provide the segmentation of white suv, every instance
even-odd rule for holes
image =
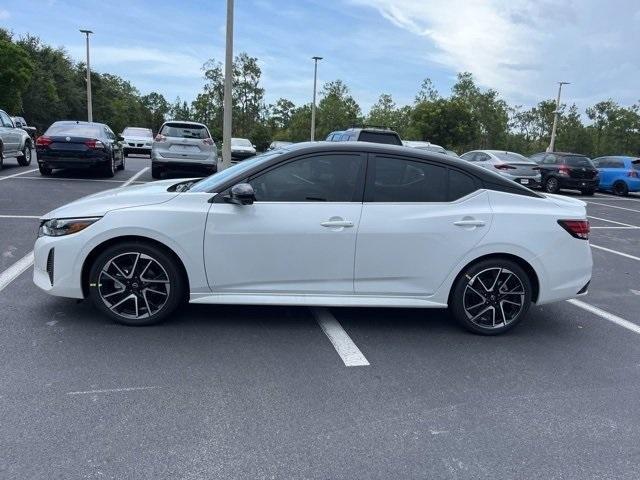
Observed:
[[[152,177],[158,180],[165,171],[194,171],[203,172],[208,175],[217,172],[217,147],[207,127],[201,123],[182,121],[169,121],[164,123],[153,141],[151,153],[152,167]]]

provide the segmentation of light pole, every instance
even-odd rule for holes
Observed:
[[[90,46],[89,37],[93,32],[85,29],[81,29],[80,32],[86,34],[86,62],[87,76],[86,80],[87,86],[87,112],[88,122],[93,122],[92,107],[91,77],[90,60]]]
[[[553,152],[555,148],[555,142],[557,126],[559,115],[560,101],[562,86],[570,84],[570,82],[565,82],[561,81],[558,82],[559,86],[558,91],[556,103],[556,109],[554,113],[554,118],[551,136],[549,147],[547,148],[547,152]]]
[[[223,112],[223,134],[222,161],[219,170],[223,170],[231,165],[231,148],[232,126],[232,91],[233,69],[233,22],[234,0],[227,0],[226,38],[225,69],[224,89]]]
[[[316,96],[317,74],[317,67],[318,61],[323,59],[323,57],[315,56],[311,58],[314,60],[314,75],[313,94],[313,98],[311,120],[311,129],[310,140],[313,141],[315,140],[315,123],[316,101]]]

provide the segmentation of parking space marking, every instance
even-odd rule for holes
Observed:
[[[115,183],[123,183],[127,181],[127,180],[98,179],[86,178],[78,178],[56,177],[46,177],[38,176],[36,177],[20,177],[19,180],[37,180],[70,181],[92,182]],[[9,177],[4,177],[0,179],[8,178]],[[144,182],[136,182],[139,183],[146,183]]]
[[[6,215],[0,214],[0,218],[9,219],[38,219],[42,216],[24,215]]]
[[[331,342],[344,363],[346,367],[357,366],[366,366],[370,365],[368,361],[336,319],[327,308],[321,307],[314,307],[310,309],[325,334]]]
[[[587,215],[587,217],[593,219],[611,223],[626,227],[640,228],[640,227],[616,221],[606,219],[589,215]]]
[[[591,226],[590,228],[591,230],[598,229],[606,229],[625,230],[639,230],[640,228],[640,227],[628,226]]]
[[[0,292],[10,284],[14,280],[26,270],[33,265],[34,259],[34,253],[35,252],[31,251],[0,274]]]
[[[640,261],[640,257],[638,257],[625,253],[615,250],[600,246],[592,244],[590,244],[591,248],[593,248],[605,251],[611,253],[635,260]]]
[[[11,178],[13,178],[30,173],[37,171],[39,169],[33,169],[31,170],[30,170],[14,174],[0,177],[0,181],[5,180]]]
[[[121,184],[121,189],[122,187],[126,187],[137,180],[137,179],[150,169],[150,167],[146,167],[141,170],[135,174],[122,185]]]
[[[576,299],[570,299],[566,301],[577,307],[594,314],[600,317],[616,324],[636,333],[640,334],[640,326],[631,322],[606,311],[594,306]]]
[[[614,208],[633,212],[640,213],[640,210],[627,208],[628,207],[622,207],[615,205],[611,205],[598,202],[588,202],[589,204],[593,204],[597,205],[606,206],[610,208]]]
[[[133,387],[121,388],[107,389],[97,390],[81,391],[67,392],[66,395],[82,395],[89,394],[112,393],[125,392],[147,390],[161,388],[156,386],[147,386],[145,387]]]

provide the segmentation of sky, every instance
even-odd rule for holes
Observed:
[[[399,105],[412,103],[424,77],[430,77],[441,94],[448,95],[458,72],[470,71],[480,86],[495,89],[511,104],[529,106],[556,95],[558,80],[572,82],[563,91],[563,101],[583,107],[610,98],[626,106],[640,101],[640,0],[235,0],[234,53],[244,52],[259,59],[267,104],[283,96],[299,104],[311,101],[313,82],[313,55],[322,56],[318,73],[319,84],[336,79],[344,80],[365,113],[382,93],[390,93]],[[95,32],[91,39],[92,67],[97,71],[114,73],[132,82],[144,94],[157,90],[171,102],[178,96],[190,102],[203,86],[201,66],[209,59],[224,60],[226,0],[0,0],[0,25],[18,36],[28,33],[38,36],[48,44],[64,47],[74,59],[83,60],[85,53],[84,37],[77,30],[85,27]]]

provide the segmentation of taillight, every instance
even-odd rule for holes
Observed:
[[[102,149],[104,148],[104,144],[100,141],[96,139],[92,139],[84,142],[87,147],[91,149]]]
[[[558,224],[562,227],[571,235],[575,238],[587,240],[589,239],[590,225],[588,220],[558,220]]]
[[[558,170],[558,174],[563,175],[569,176],[569,168],[566,166],[560,166]]]
[[[494,165],[495,168],[501,170],[505,170],[516,169],[516,167],[506,164],[498,164]]]
[[[205,138],[204,140],[203,138],[203,143],[207,145],[214,145],[214,141],[210,138]]]
[[[164,135],[158,134],[157,134],[154,140],[157,142],[164,142],[166,141],[166,137]]]
[[[41,136],[36,139],[36,146],[39,147],[45,147],[50,145],[54,141],[49,137],[45,136]]]
[[[628,177],[638,178],[639,176],[637,171],[635,170],[629,170],[627,174]]]

